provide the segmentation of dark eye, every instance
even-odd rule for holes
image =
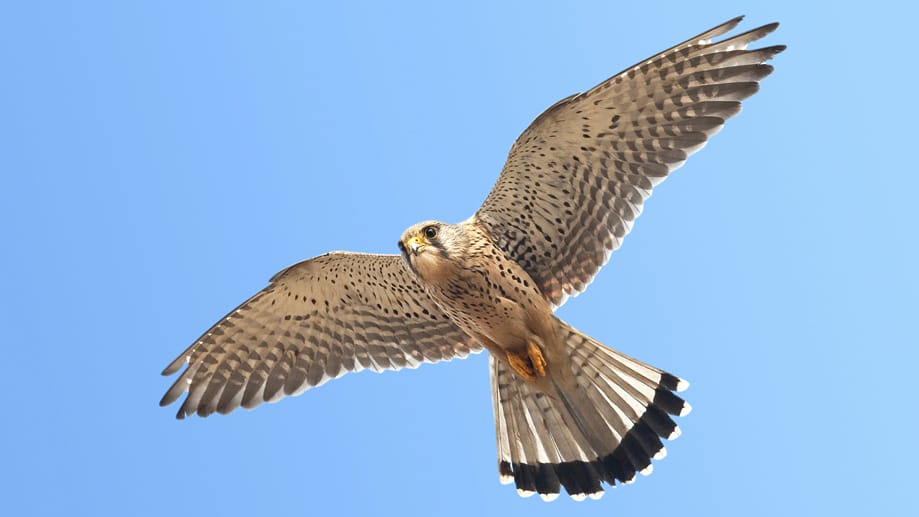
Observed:
[[[437,228],[433,226],[428,226],[423,229],[423,233],[426,238],[429,239],[434,239],[437,235]]]

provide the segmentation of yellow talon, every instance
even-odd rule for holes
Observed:
[[[544,377],[547,375],[546,370],[547,363],[539,346],[531,342],[528,346],[527,350],[530,362],[535,373],[540,377]]]
[[[546,369],[547,363],[539,346],[534,343],[529,343],[525,354],[517,352],[507,351],[506,354],[509,364],[518,374],[526,380],[534,383],[538,377],[545,377],[547,373]]]
[[[532,382],[536,380],[536,378],[533,372],[527,356],[519,355],[508,350],[506,354],[510,366],[522,377],[526,380]]]

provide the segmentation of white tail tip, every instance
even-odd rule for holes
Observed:
[[[677,438],[681,435],[681,431],[679,427],[675,426],[673,431],[672,432],[667,438],[667,440],[673,440]]]

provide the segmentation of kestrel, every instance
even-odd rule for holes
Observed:
[[[758,82],[774,70],[765,62],[786,48],[778,45],[748,51],[746,46],[775,30],[775,23],[718,41],[711,41],[739,24],[739,16],[634,66],[583,93],[567,97],[541,114],[513,144],[502,172],[487,199],[471,218],[455,225],[430,220],[410,227],[398,242],[401,255],[332,252],[288,267],[274,276],[268,286],[224,317],[163,370],[167,376],[187,367],[161,400],[163,406],[188,393],[176,416],[220,414],[279,400],[353,371],[400,369],[488,350],[496,429],[500,482],[515,482],[519,494],[555,499],[563,486],[573,499],[599,498],[604,484],[630,483],[637,472],[650,473],[653,460],[666,455],[661,439],[673,439],[681,432],[670,416],[683,416],[691,409],[677,394],[688,386],[686,381],[609,348],[553,316],[568,297],[583,291],[632,227],[652,189],[706,143],[758,88]]]

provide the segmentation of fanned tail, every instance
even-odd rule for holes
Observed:
[[[598,498],[603,494],[602,484],[631,483],[637,473],[648,474],[652,471],[651,459],[662,459],[666,454],[661,438],[671,440],[679,436],[679,429],[670,416],[685,416],[691,407],[673,392],[688,388],[688,382],[608,348],[557,319],[571,372],[551,370],[547,382],[531,383],[524,380],[503,362],[490,357],[491,377],[496,424],[500,478],[503,483],[514,482],[521,496],[528,496],[538,492],[544,500],[555,500],[563,486],[573,499]]]

